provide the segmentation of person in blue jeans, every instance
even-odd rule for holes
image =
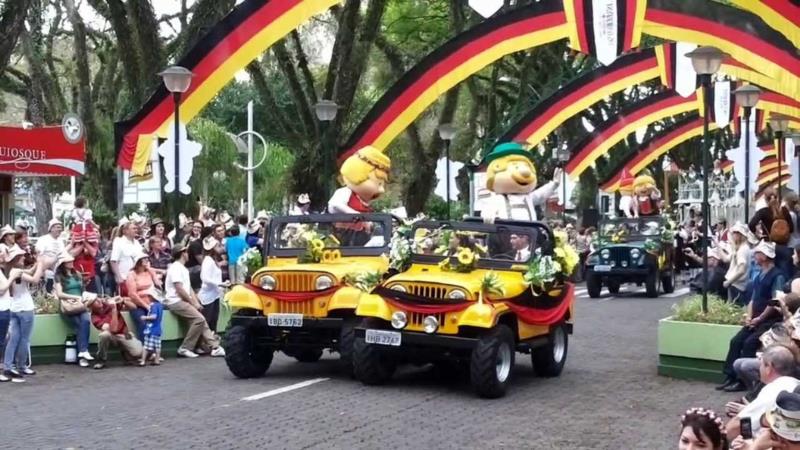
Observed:
[[[11,296],[10,289],[13,282],[20,276],[20,271],[14,271],[7,277],[6,271],[0,271],[0,353],[5,347],[7,334],[9,326],[11,314],[10,310],[11,304]],[[6,382],[11,381],[11,378],[7,376],[0,370],[0,382]]]
[[[142,356],[139,365],[144,367],[149,357],[152,361],[152,365],[160,365],[161,357],[161,343],[162,329],[161,325],[163,314],[163,305],[158,299],[153,298],[147,315],[142,317],[146,324],[143,333],[144,338]]]
[[[60,300],[73,300],[79,302],[84,302],[84,288],[82,275],[74,268],[74,257],[68,254],[60,258],[55,267],[54,290],[56,297]],[[91,326],[90,315],[87,304],[87,308],[82,313],[74,314],[66,314],[62,310],[62,316],[71,323],[76,333],[79,364],[82,367],[90,367],[90,361],[94,360],[89,351],[89,338]]]
[[[34,370],[28,366],[30,337],[32,333],[34,322],[34,303],[30,291],[30,285],[39,283],[43,275],[44,267],[52,265],[54,261],[48,256],[42,255],[39,260],[30,269],[24,269],[24,262],[25,252],[15,245],[9,252],[6,268],[9,279],[15,279],[11,286],[12,296],[10,310],[10,318],[9,335],[4,354],[4,369],[3,374],[14,382],[25,382],[25,376],[37,374]]]

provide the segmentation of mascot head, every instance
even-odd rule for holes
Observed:
[[[649,196],[653,191],[656,187],[655,180],[649,175],[640,175],[635,178],[633,185],[633,189],[636,196]]]
[[[487,189],[499,194],[522,194],[531,192],[537,187],[537,180],[535,168],[532,158],[532,154],[521,145],[516,143],[506,143],[496,146],[490,154],[486,156],[484,163],[487,167]]]
[[[627,169],[624,169],[620,180],[619,191],[621,195],[626,196],[632,196],[634,189],[634,178]]]
[[[381,196],[385,191],[385,184],[388,180],[391,164],[390,159],[377,148],[366,146],[345,160],[341,167],[340,172],[345,185],[362,199],[367,202],[371,202]]]

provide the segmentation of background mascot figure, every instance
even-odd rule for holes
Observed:
[[[626,218],[638,218],[639,214],[635,198],[633,197],[634,185],[634,179],[626,169],[621,179],[619,190],[621,196],[619,204],[620,209]]]
[[[496,146],[490,154],[486,156],[484,163],[487,167],[487,189],[492,193],[486,201],[481,215],[485,223],[493,223],[497,219],[528,221],[537,221],[537,215],[534,206],[544,204],[557,190],[562,169],[558,168],[554,171],[553,180],[545,184],[537,189],[537,176],[531,152],[525,150],[522,145],[515,143],[505,143]]]
[[[659,206],[659,202],[661,198],[661,193],[656,187],[655,179],[648,175],[640,175],[635,178],[634,185],[635,201],[638,213],[638,216],[651,216],[660,214]]]

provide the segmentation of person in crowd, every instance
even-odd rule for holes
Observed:
[[[81,234],[76,233],[72,233],[72,238],[65,251],[74,258],[74,265],[76,270],[82,275],[84,284],[88,292],[98,293],[99,288],[95,279],[96,273],[96,260],[99,247],[99,233],[93,228]]]
[[[225,250],[227,254],[229,277],[231,283],[241,282],[243,277],[238,270],[238,262],[240,257],[245,253],[248,248],[247,243],[243,235],[240,234],[240,228],[237,226],[231,228],[225,244]]]
[[[44,256],[37,261],[32,268],[26,269],[24,265],[25,253],[18,247],[13,247],[10,251],[8,256],[9,260],[6,267],[7,278],[15,280],[12,286],[12,296],[10,308],[10,321],[7,341],[4,353],[4,375],[16,382],[23,382],[25,376],[37,374],[34,370],[28,366],[29,358],[30,337],[32,333],[34,324],[34,311],[35,307],[30,290],[30,285],[39,283],[42,277],[45,265],[52,265],[49,256]]]
[[[17,227],[17,231],[15,235],[15,240],[16,246],[20,248],[24,253],[24,258],[23,258],[25,267],[31,266],[35,263],[37,258],[36,255],[35,248],[31,245],[28,232],[26,228]]]
[[[219,313],[219,303],[222,296],[222,288],[229,286],[230,282],[223,283],[222,271],[219,265],[223,248],[222,244],[213,236],[209,236],[203,241],[204,257],[201,267],[200,277],[202,285],[197,295],[202,307],[202,313],[211,330],[216,332]]]
[[[159,236],[151,236],[148,241],[148,255],[150,259],[150,265],[153,270],[162,280],[165,275],[168,267],[171,261],[171,256],[169,250],[164,247],[164,241]]]
[[[736,376],[733,366],[735,360],[742,357],[754,357],[760,345],[759,339],[762,334],[770,329],[772,325],[781,320],[780,311],[776,308],[769,305],[777,292],[781,292],[784,282],[783,275],[775,268],[773,260],[775,256],[773,243],[762,242],[754,249],[755,257],[759,264],[761,272],[754,282],[752,298],[747,306],[747,317],[741,330],[731,339],[728,353],[723,371],[726,376],[725,382],[717,387],[718,390],[725,390],[729,392],[744,391],[746,387]]]
[[[15,230],[8,225],[4,225],[0,231],[0,264],[5,264],[8,258],[8,254],[10,250],[15,244],[16,234]]]
[[[718,450],[722,450],[725,448],[726,438],[722,419],[716,415],[713,411],[702,408],[690,408],[681,418],[681,433],[678,448],[680,450],[697,450],[701,449]]]
[[[79,195],[75,200],[73,205],[74,207],[71,214],[72,223],[83,226],[88,224],[93,223],[93,215],[92,210],[86,207],[87,202],[85,197]]]
[[[110,264],[110,258],[112,243],[113,230],[103,230],[100,234],[100,240],[97,247],[98,249],[95,259],[95,282],[96,292],[99,296],[104,297],[112,296],[116,290],[116,286]]]
[[[239,231],[238,237],[239,236],[245,238],[247,234],[248,224],[248,219],[247,215],[239,215],[237,219],[237,224]]]
[[[127,296],[127,292],[125,289],[125,282],[129,274],[135,263],[135,259],[140,255],[144,253],[142,245],[136,239],[136,225],[130,222],[124,222],[120,225],[121,235],[122,236],[113,241],[110,259],[110,266],[116,283],[122,296]]]
[[[308,215],[309,213],[311,204],[310,197],[307,193],[299,195],[294,206],[291,209],[289,215]]]
[[[161,359],[161,344],[162,328],[161,326],[163,314],[163,305],[159,302],[157,298],[153,297],[149,307],[148,314],[142,317],[146,324],[143,333],[143,350],[141,359],[138,364],[144,367],[149,357],[152,361],[152,365],[160,365]]]
[[[185,265],[189,259],[188,250],[182,246],[176,245],[173,249],[173,262],[168,269],[165,281],[165,290],[164,305],[167,309],[187,323],[188,328],[183,341],[178,350],[178,356],[193,358],[199,356],[198,352],[203,353],[210,352],[211,356],[225,356],[224,350],[219,344],[219,340],[209,327],[205,319],[201,313],[202,307],[190,285],[189,272]]]
[[[154,218],[150,226],[149,238],[156,237],[160,238],[162,242],[162,247],[169,253],[172,247],[172,242],[168,236],[166,223],[162,220],[158,218]]]
[[[791,215],[789,209],[780,205],[776,191],[772,188],[767,188],[764,192],[764,197],[767,203],[766,207],[757,210],[748,225],[750,230],[757,235],[761,233],[765,235],[760,237],[769,237],[769,239],[777,244],[784,245],[788,244],[792,233],[794,232],[794,228]],[[779,225],[775,225],[776,221],[780,221]]]
[[[727,242],[729,237],[728,232],[728,224],[726,219],[721,219],[715,226],[713,236],[717,242]]]
[[[6,338],[11,318],[11,304],[12,300],[11,291],[12,284],[20,277],[22,272],[17,269],[8,269],[7,262],[4,262],[5,269],[0,271],[0,355],[6,347]],[[8,382],[13,380],[18,381],[25,381],[21,378],[13,379],[5,374],[5,370],[0,370],[0,382]],[[9,248],[6,257],[15,247],[13,246]],[[2,369],[7,369],[4,365]]]
[[[209,236],[213,235],[214,228],[206,227],[201,231],[201,239],[194,240],[188,245],[187,250],[189,258],[185,266],[190,274],[191,287],[195,292],[200,289],[202,283],[200,279],[200,274],[202,262],[204,258],[203,241]]]
[[[98,339],[98,346],[95,363],[93,368],[97,370],[105,369],[108,358],[108,351],[110,347],[118,347],[125,361],[132,362],[137,360],[141,357],[143,350],[142,344],[128,329],[121,311],[135,309],[136,305],[127,298],[119,297],[108,297],[95,301],[91,306],[91,313],[92,323],[99,332]]]
[[[514,262],[527,262],[530,258],[531,254],[530,247],[530,239],[528,235],[524,234],[512,234],[510,237],[510,242],[512,249],[514,253]]]
[[[800,247],[800,197],[795,193],[789,193],[784,198],[784,202],[789,212],[793,228],[788,245],[792,248]]]
[[[200,221],[192,221],[190,231],[185,235],[182,241],[183,246],[187,247],[193,242],[197,240],[202,239],[202,235],[204,227],[203,223]]]
[[[38,257],[45,256],[47,260],[51,263],[44,267],[45,271],[46,287],[47,293],[52,292],[54,275],[52,271],[53,266],[60,256],[65,250],[65,243],[59,238],[63,230],[63,225],[60,220],[53,218],[48,222],[48,233],[38,238],[35,249]]]
[[[794,391],[783,391],[779,393],[772,408],[760,418],[760,431],[754,434],[754,439],[744,439],[741,435],[731,442],[731,450],[800,450],[800,406],[800,393],[796,387]]]
[[[261,248],[263,244],[263,238],[264,228],[258,220],[253,220],[248,226],[246,238],[246,242],[250,248]]]
[[[173,244],[176,243],[183,243],[185,236],[189,235],[192,229],[192,225],[193,223],[184,213],[180,213],[178,218],[179,222],[177,227],[172,227],[172,230],[167,234]]]
[[[724,286],[725,276],[728,270],[728,265],[721,261],[721,257],[719,252],[715,247],[708,249],[708,292],[721,298],[726,300],[728,293],[727,288]],[[694,292],[702,293],[705,288],[703,285],[703,274],[701,270],[694,279],[690,282],[690,286]],[[684,255],[690,260],[702,267],[703,260],[702,255],[697,255],[691,247],[684,248]]]
[[[144,253],[140,253],[134,259],[134,267],[129,272],[125,282],[127,295],[136,306],[136,308],[131,310],[130,314],[135,323],[138,338],[143,341],[143,334],[146,324],[143,318],[147,315],[154,297],[153,292],[154,286],[160,286],[161,283],[157,276],[150,268],[150,260],[148,255]]]
[[[791,351],[782,345],[773,345],[765,349],[761,357],[760,368],[760,378],[764,386],[754,400],[742,408],[736,416],[729,421],[726,427],[726,432],[728,439],[732,440],[741,434],[740,425],[740,419],[750,417],[753,434],[757,433],[761,427],[760,418],[774,405],[779,393],[786,390],[792,391],[800,384],[800,380],[793,377],[796,366],[796,360]]]
[[[747,276],[748,264],[750,260],[750,249],[747,239],[748,230],[746,226],[740,223],[736,223],[730,230],[730,252],[723,250],[729,259],[729,265],[725,277],[723,285],[728,291],[728,300],[735,303],[742,305],[746,303],[745,296],[747,285]]]
[[[55,273],[54,293],[59,300],[72,300],[83,303],[90,308],[90,303],[96,300],[96,296],[89,301],[84,302],[83,276],[75,269],[75,258],[68,254],[64,254],[56,264]],[[76,333],[79,363],[80,367],[89,367],[89,362],[94,360],[89,351],[90,317],[88,310],[75,314],[67,314],[62,309],[61,314],[73,327]]]

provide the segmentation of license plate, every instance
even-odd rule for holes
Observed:
[[[303,323],[303,314],[268,314],[268,326],[275,327],[302,327]]]
[[[594,271],[599,272],[607,272],[611,271],[611,266],[609,265],[595,265],[594,267]]]
[[[401,333],[391,331],[375,330],[369,329],[366,330],[365,339],[366,343],[391,346],[401,346]]]

